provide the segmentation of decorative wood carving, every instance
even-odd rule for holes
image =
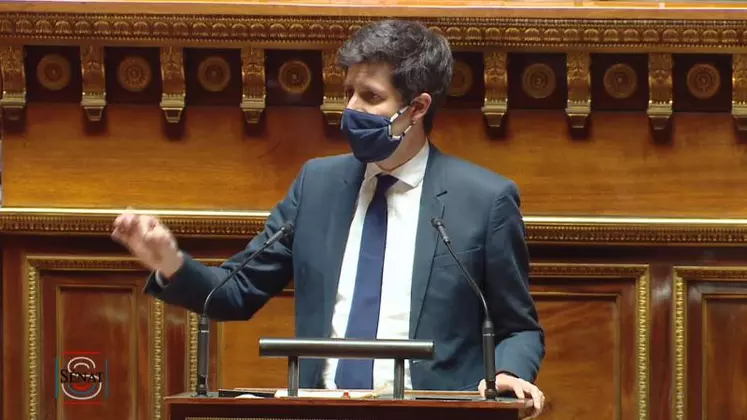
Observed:
[[[105,78],[104,47],[96,45],[85,45],[80,48],[81,54],[82,94],[81,104],[89,121],[96,122],[101,120],[106,103],[106,85]]]
[[[284,92],[293,95],[301,95],[305,93],[311,85],[312,76],[310,67],[302,60],[295,59],[284,62],[278,69],[278,81],[281,88]]]
[[[506,52],[490,51],[485,53],[483,57],[484,63],[485,95],[482,112],[486,119],[488,126],[494,128],[500,128],[504,116],[507,112],[508,108],[508,95],[507,91],[508,81],[508,73],[507,66],[508,58]]]
[[[584,130],[591,111],[591,59],[588,53],[575,51],[566,54],[566,60],[568,83],[568,101],[565,111],[568,117],[572,130]]]
[[[588,118],[591,112],[591,74],[590,69],[591,61],[589,53],[585,52],[569,52],[566,57],[567,63],[567,72],[568,94],[566,113],[569,119],[572,130],[585,130]]]
[[[162,81],[162,98],[160,104],[161,108],[164,112],[166,120],[170,123],[178,123],[181,118],[182,112],[185,107],[186,88],[185,81],[183,50],[181,47],[175,47],[171,46],[161,48],[160,53],[160,58]]]
[[[522,83],[522,90],[530,97],[537,100],[541,100],[545,99],[554,93],[557,86],[555,73],[551,67],[544,63],[534,63],[529,65],[523,70],[521,79]]]
[[[638,87],[637,75],[635,69],[628,64],[624,63],[618,63],[609,67],[605,72],[603,78],[603,82],[605,90],[612,98],[619,99],[626,99],[631,97],[636,91]]]
[[[39,62],[36,69],[36,76],[40,85],[51,91],[58,91],[68,86],[70,82],[72,72],[69,60],[65,57],[59,54],[46,54]]]
[[[665,130],[672,115],[672,88],[673,84],[672,79],[673,62],[672,55],[668,53],[653,53],[649,55],[649,78],[650,94],[649,106],[647,112],[651,124],[654,130],[658,131]]]
[[[197,72],[198,80],[201,86],[208,92],[223,92],[229,83],[231,78],[231,69],[229,64],[223,57],[216,55],[205,58],[199,65]]]
[[[467,94],[472,88],[474,83],[473,70],[468,63],[462,60],[456,59],[453,64],[453,73],[450,85],[449,84],[448,95],[454,97],[461,97]]]
[[[129,92],[138,93],[143,92],[149,85],[153,79],[151,67],[148,61],[144,58],[140,56],[127,56],[119,64],[117,68],[117,80],[120,85]]]
[[[265,58],[263,49],[251,48],[243,48],[241,53],[242,69],[242,101],[240,106],[245,116],[247,124],[257,124],[265,107],[266,92],[265,79]]]
[[[357,10],[344,9],[340,16],[256,16],[256,11],[264,6],[253,4],[242,5],[245,11],[238,16],[217,15],[205,4],[194,4],[192,8],[200,11],[180,14],[167,11],[145,15],[136,12],[120,13],[104,13],[96,11],[61,14],[55,11],[40,11],[11,10],[0,12],[0,37],[6,40],[63,41],[89,42],[93,39],[105,41],[110,45],[162,45],[190,43],[201,46],[242,47],[255,44],[286,47],[291,43],[297,42],[309,48],[319,48],[343,42],[360,27],[370,22],[372,14],[363,15]],[[564,10],[566,17],[553,18],[532,16],[499,17],[491,16],[455,16],[441,17],[423,16],[419,21],[445,35],[453,46],[537,49],[571,49],[590,51],[626,52],[686,50],[690,52],[712,51],[715,45],[738,49],[747,45],[744,21],[732,16],[728,21],[678,18],[656,9],[656,20],[643,16],[654,16],[651,11],[616,9],[613,15],[598,11],[599,19],[590,19],[580,10],[576,16]]]
[[[734,54],[732,57],[732,115],[736,124],[737,130],[741,132],[747,132],[747,54]]]
[[[16,121],[20,119],[23,110],[26,104],[26,79],[24,67],[24,48],[21,46],[5,46],[0,48],[0,62],[2,77],[2,96],[0,103],[5,116],[11,121]]]
[[[323,65],[322,72],[324,87],[323,103],[320,107],[328,125],[333,126],[339,126],[346,103],[345,94],[343,90],[344,73],[342,68],[337,65],[337,50],[324,50],[322,53]]]
[[[612,243],[617,244],[741,244],[747,242],[747,224],[742,220],[718,219],[695,219],[674,224],[671,219],[621,218],[615,221],[591,217],[586,218],[526,216],[524,220],[527,226],[527,239],[534,243],[549,243],[560,242],[572,244]],[[104,211],[93,209],[35,209],[23,210],[6,208],[0,210],[0,233],[28,233],[41,234],[48,233],[86,235],[110,235],[112,220],[124,210],[115,209]],[[176,234],[182,236],[234,237],[241,238],[250,237],[260,233],[269,214],[263,211],[232,212],[192,211],[164,211],[154,210],[147,213],[157,215]]]
[[[698,63],[689,69],[686,76],[686,81],[689,92],[696,98],[703,100],[712,98],[719,90],[721,86],[721,79],[719,71],[714,65],[706,63]]]

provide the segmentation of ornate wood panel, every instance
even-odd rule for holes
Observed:
[[[747,393],[747,361],[744,356],[746,345],[743,329],[747,322],[747,267],[702,266],[692,267],[676,266],[673,271],[675,311],[674,320],[675,342],[675,379],[674,420],[695,419],[713,419],[730,418],[747,411],[747,402],[744,397]]]
[[[725,397],[735,397],[745,385],[741,375],[728,375],[741,369],[731,335],[743,319],[741,298],[744,293],[743,246],[747,232],[747,220],[695,220],[526,217],[532,260],[532,291],[538,303],[540,319],[547,332],[547,356],[538,381],[550,398],[547,418],[563,420],[606,417],[620,419],[692,418],[703,407],[709,416],[730,415],[741,411],[739,399],[702,403],[695,389],[712,392],[726,374],[731,382]],[[114,418],[137,406],[138,416],[153,417],[152,390],[159,387],[162,396],[195,389],[197,317],[169,305],[158,306],[140,292],[147,273],[106,236],[115,210],[0,210],[0,235],[3,239],[3,411],[6,418],[28,418],[33,406],[35,415],[60,418],[54,398],[54,358],[74,340],[78,344],[100,344],[104,349],[119,348],[109,365],[128,379],[109,395]],[[293,335],[293,289],[288,289],[250,321],[216,325],[211,336],[210,387],[285,386],[285,365],[282,360],[260,359],[255,348],[259,337]],[[264,213],[161,212],[165,221],[178,234],[181,246],[204,262],[214,264],[237,251],[261,226]],[[160,331],[160,375],[153,338]],[[97,407],[61,407],[62,412],[93,410]],[[577,402],[577,389],[584,393],[583,403]],[[683,312],[684,297],[688,297],[691,305]],[[38,297],[26,305],[28,295]],[[76,322],[87,327],[82,333]],[[706,366],[701,379],[700,366]]]
[[[141,292],[146,274],[136,262],[128,259],[109,259],[78,257],[27,256],[26,261],[26,351],[28,419],[82,417],[109,417],[125,419],[161,419],[164,393],[164,304],[145,296]],[[58,373],[68,361],[91,359],[98,370],[105,366],[103,392],[87,390],[76,393],[81,387],[61,385]]]
[[[532,293],[537,303],[541,323],[545,329],[547,355],[538,382],[548,396],[549,418],[571,419],[575,418],[648,419],[650,313],[649,308],[649,273],[646,265],[534,263],[531,268]],[[577,404],[580,393],[587,398],[587,404]]]

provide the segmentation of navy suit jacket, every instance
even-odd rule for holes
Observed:
[[[545,353],[544,338],[528,283],[528,253],[517,188],[512,181],[480,167],[440,152],[432,144],[422,188],[412,283],[410,323],[410,338],[435,341],[435,359],[409,362],[413,388],[424,390],[474,390],[483,376],[481,327],[483,319],[481,304],[431,224],[431,217],[443,218],[456,253],[485,294],[496,333],[496,369],[533,382]],[[207,268],[186,254],[184,264],[162,290],[151,275],[145,290],[161,300],[199,313],[210,290],[233,268],[254,251],[286,221],[293,221],[295,230],[293,235],[277,242],[214,294],[209,313],[211,318],[224,321],[249,319],[272,297],[280,292],[294,279],[296,336],[304,338],[326,338],[330,336],[331,322],[344,250],[365,168],[350,154],[310,160],[304,165],[285,198],[273,208],[262,232],[252,239],[244,251],[232,257],[220,267]],[[300,363],[300,386],[306,388],[322,387],[322,359],[302,359]]]

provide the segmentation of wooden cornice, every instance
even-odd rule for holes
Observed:
[[[530,243],[547,244],[600,244],[623,245],[705,245],[744,246],[747,242],[747,219],[699,219],[663,218],[560,217],[526,216],[527,237]],[[63,235],[109,235],[115,217],[124,210],[114,209],[54,209],[32,208],[2,208],[0,212],[0,234]],[[261,230],[269,213],[264,211],[187,211],[143,210],[138,212],[156,215],[178,236],[206,237],[251,237]]]
[[[524,2],[478,0],[455,2],[445,0],[413,1],[351,1],[311,0],[298,5],[290,1],[261,2],[257,0],[216,2],[200,1],[89,1],[75,2],[0,2],[0,43],[27,44],[64,44],[99,43],[107,45],[173,45],[203,47],[246,47],[315,49],[338,45],[363,25],[386,16],[417,19],[445,34],[456,49],[490,48],[494,47],[532,51],[557,51],[574,50],[604,52],[738,52],[747,50],[747,9],[743,7],[726,7],[722,4],[667,4],[664,8],[658,3],[603,2],[584,7],[585,2],[542,3],[541,8]]]

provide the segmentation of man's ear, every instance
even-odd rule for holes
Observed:
[[[412,121],[416,123],[421,122],[425,116],[430,107],[432,103],[432,97],[427,93],[422,93],[413,99],[411,103]]]

